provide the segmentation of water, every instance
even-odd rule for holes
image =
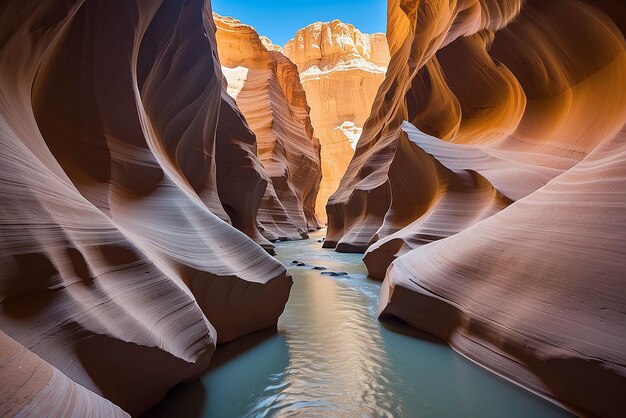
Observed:
[[[360,254],[342,254],[322,249],[317,241],[324,235],[318,231],[311,240],[277,243],[277,256],[289,268],[294,280],[289,301],[279,322],[277,331],[261,332],[222,346],[215,353],[209,371],[196,382],[174,388],[165,400],[147,415],[163,417],[360,417],[568,417],[568,413],[546,401],[486,371],[456,353],[443,343],[399,322],[380,322],[376,316],[380,283],[368,279]],[[345,271],[350,275],[337,277],[325,276],[311,266],[325,266],[331,271]],[[307,267],[295,267],[292,260],[304,261]]]

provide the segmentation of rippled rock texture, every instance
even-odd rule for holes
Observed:
[[[582,414],[619,417],[626,407],[623,392],[626,385],[626,200],[626,44],[624,34],[626,11],[622,2],[606,0],[540,1],[390,1],[388,18],[388,36],[392,59],[350,166],[328,204],[329,230],[324,245],[342,251],[366,252],[365,261],[371,275],[384,281],[380,305],[381,315],[392,314],[449,342],[455,349],[492,370]]]
[[[319,141],[313,134],[306,97],[299,80],[297,67],[280,52],[280,48],[274,45],[266,38],[261,39],[253,28],[234,19],[213,14],[217,29],[216,37],[222,70],[228,83],[228,94],[233,97],[255,135],[258,155],[270,179],[261,203],[258,215],[263,235],[269,240],[307,238],[307,232],[320,228],[315,214],[315,202],[321,178]]]
[[[32,352],[26,349],[0,330],[0,392],[3,396],[0,400],[0,411],[6,416],[14,416],[18,415],[38,417],[47,416],[84,416],[129,417],[126,413],[109,401],[77,384]]]
[[[229,220],[254,238],[256,210],[268,181],[254,152],[253,136],[232,100],[226,95],[217,55],[210,3],[199,0],[177,1],[47,1],[23,0],[6,2],[0,11],[0,213],[0,327],[7,336],[2,336],[2,412],[29,414],[44,410],[59,415],[91,410],[109,416],[124,414],[102,396],[134,416],[160,399],[169,388],[205,369],[216,344],[259,329],[275,326],[289,294],[291,279],[282,265],[242,233],[221,219]],[[28,386],[16,387],[22,378]]]
[[[363,125],[368,117],[377,91],[384,78],[389,59],[389,51],[385,34],[364,34],[352,25],[335,20],[327,23],[314,23],[298,31],[293,39],[286,44],[283,51],[297,66],[311,111],[311,119],[316,136],[320,138],[322,158],[322,180],[316,206],[316,212],[321,220],[326,221],[326,203],[330,195],[336,190],[354,152],[354,148],[361,134]]]

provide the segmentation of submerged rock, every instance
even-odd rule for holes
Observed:
[[[346,276],[350,273],[344,272],[325,271],[322,271],[321,274],[324,275],[336,277],[341,276]]]

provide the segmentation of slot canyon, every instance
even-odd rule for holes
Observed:
[[[626,406],[626,6],[622,0],[378,0],[306,3],[202,0],[1,0],[0,15],[0,415],[10,417],[254,417],[281,416],[346,417],[623,417]]]

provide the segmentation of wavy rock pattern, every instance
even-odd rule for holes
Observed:
[[[433,197],[424,202],[423,213],[407,226],[376,241],[366,250],[364,260],[368,268],[370,276],[382,280],[388,267],[394,259],[417,247],[455,234],[474,224],[495,214],[513,202],[531,194],[552,179],[565,171],[565,167],[574,165],[575,161],[565,158],[539,158],[523,151],[504,150],[449,143],[422,133],[407,121],[402,126],[403,133],[411,143],[418,147],[415,151],[429,155],[428,164],[432,167]]]
[[[274,255],[274,246],[261,233],[259,229],[258,217],[262,199],[272,186],[270,181],[257,155],[256,138],[234,101],[227,93],[223,90],[216,135],[215,154],[215,165],[218,195],[220,204],[219,208],[224,210],[227,215],[221,218],[246,234],[268,252]]]
[[[581,415],[620,417],[626,407],[623,390],[626,385],[626,300],[626,284],[623,259],[626,255],[626,130],[600,147],[580,163],[542,188],[499,213],[451,237],[413,250],[393,262],[383,284],[379,309],[382,314],[393,314],[413,325],[447,340],[452,347],[503,376],[561,403]]]
[[[381,87],[355,155],[338,190],[328,201],[329,231],[326,247],[336,247],[340,251],[363,251],[375,241],[399,230],[418,218],[436,195],[436,182],[424,183],[432,174],[432,170],[413,166],[418,159],[424,165],[424,154],[416,150],[402,130],[402,124],[406,119],[425,133],[456,143],[467,143],[504,151],[519,151],[517,158],[557,168],[554,173],[570,168],[604,140],[611,137],[623,125],[623,97],[613,91],[623,80],[623,36],[617,27],[600,9],[580,3],[551,6],[530,1],[524,2],[524,12],[517,17],[522,3],[493,2],[486,6],[471,1],[459,2],[452,6],[433,1],[418,7],[417,3],[390,4],[389,37],[393,56],[385,81]],[[590,44],[601,39],[603,47],[581,58],[577,42]],[[558,6],[566,8],[573,21],[568,25],[555,24]],[[580,25],[590,26],[590,33],[580,40],[572,35]],[[558,41],[563,50],[549,47],[553,40]],[[608,1],[599,4],[608,11],[612,3]],[[419,197],[412,191],[420,188]],[[587,106],[603,102],[602,106]]]
[[[245,143],[237,148],[237,133],[251,135],[242,118],[225,93],[217,57],[210,3],[199,0],[177,1],[9,1],[0,13],[0,185],[3,195],[0,205],[0,328],[17,343],[4,339],[2,352],[19,351],[28,364],[41,364],[40,386],[26,389],[23,405],[11,406],[3,400],[3,410],[79,411],[88,407],[111,416],[122,412],[97,396],[103,396],[130,414],[138,414],[159,400],[169,388],[205,369],[216,342],[224,342],[255,330],[274,326],[286,302],[292,281],[283,266],[247,237],[219,218],[229,218],[220,202],[220,187],[238,179],[216,166],[216,153],[227,153],[251,172],[249,186],[260,200],[264,182]],[[50,378],[77,396],[65,405],[51,395]],[[228,215],[253,216],[255,202],[249,206],[229,204]],[[16,359],[4,364],[2,373],[12,373]],[[219,132],[232,132],[221,145]]]
[[[321,220],[326,221],[325,206],[329,196],[336,190],[353,154],[355,145],[359,138],[365,121],[369,115],[375,95],[383,79],[390,58],[385,34],[363,34],[352,25],[335,20],[327,23],[317,22],[299,30],[293,39],[286,44],[283,51],[296,65],[311,109],[311,120],[316,134],[320,139],[322,154],[322,180],[316,206],[316,212]]]
[[[452,347],[490,369],[583,415],[620,416],[625,406],[621,393],[626,385],[625,267],[622,261],[626,251],[625,163],[626,83],[626,11],[620,2],[608,0],[570,1],[393,1],[389,1],[388,36],[392,59],[350,166],[328,205],[329,229],[325,245],[341,251],[367,251],[364,259],[372,276],[384,280],[379,313],[394,315],[449,342]]]
[[[258,217],[264,236],[269,239],[299,239],[307,237],[307,232],[319,228],[314,206],[321,178],[319,141],[313,135],[306,98],[298,77],[297,68],[266,38],[262,40],[253,28],[234,19],[213,14],[218,29],[216,35],[220,60],[223,72],[228,82],[228,92],[236,101],[256,137],[259,157],[270,179],[260,206]]]
[[[112,403],[79,385],[75,383],[39,357],[0,331],[0,392],[3,396],[0,400],[0,410],[7,416],[83,416],[130,417],[126,413]]]

